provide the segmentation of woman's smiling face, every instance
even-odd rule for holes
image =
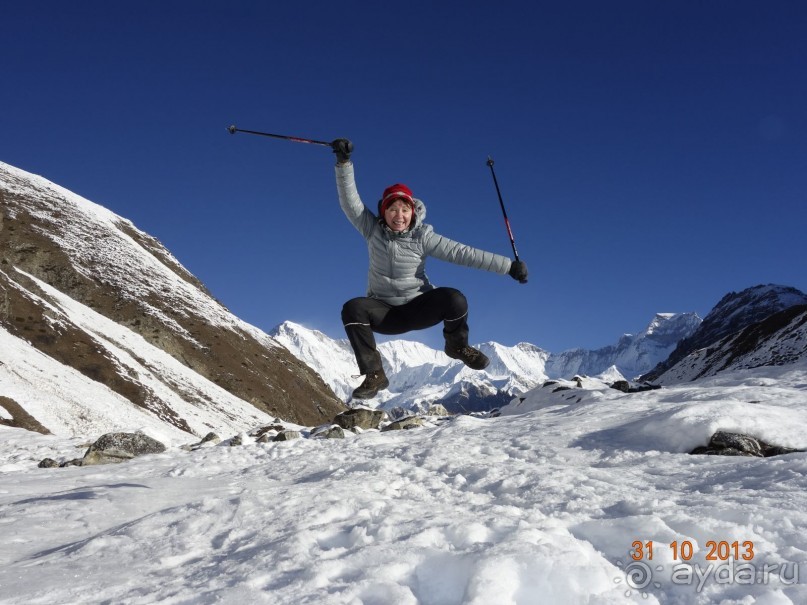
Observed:
[[[403,200],[399,199],[388,205],[384,212],[384,219],[389,228],[393,231],[398,233],[406,231],[410,226],[413,216],[413,211],[410,204]]]

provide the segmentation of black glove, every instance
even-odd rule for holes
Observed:
[[[513,261],[509,270],[508,274],[514,279],[522,283],[526,283],[527,281],[528,272],[526,264],[522,261]]]
[[[353,150],[353,143],[349,140],[344,138],[340,138],[335,140],[330,144],[336,156],[338,163],[347,163],[350,159],[350,155]]]

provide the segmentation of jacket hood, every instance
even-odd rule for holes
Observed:
[[[423,201],[417,198],[413,198],[415,205],[415,215],[413,219],[414,224],[410,227],[410,231],[415,229],[425,223],[426,211],[426,207]]]

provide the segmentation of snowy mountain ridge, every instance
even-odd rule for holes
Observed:
[[[691,313],[657,313],[644,330],[636,335],[626,334],[621,337],[616,344],[593,350],[576,349],[559,353],[551,357],[547,365],[550,378],[568,378],[575,374],[596,375],[613,365],[628,379],[632,379],[646,372],[668,357],[679,341],[693,333],[699,326],[702,320],[697,314]]]
[[[667,371],[694,352],[707,347],[777,313],[797,305],[807,304],[807,295],[793,287],[771,284],[762,284],[747,288],[739,292],[731,292],[725,295],[706,316],[703,321],[692,334],[680,340],[668,357],[641,378],[644,380],[656,381]]]
[[[751,369],[766,366],[788,365],[807,356],[807,304],[797,304],[773,314],[761,321],[752,324],[737,332],[727,336],[705,348],[695,350],[662,374],[658,379],[657,383],[667,385],[710,377],[728,369]]]
[[[382,408],[407,407],[438,401],[452,411],[480,411],[505,404],[515,395],[525,393],[550,378],[569,378],[576,374],[600,375],[606,372],[612,381],[626,376],[630,378],[650,369],[668,356],[678,341],[692,333],[701,321],[695,313],[658,313],[645,329],[637,335],[624,334],[617,344],[592,351],[579,349],[553,354],[529,343],[520,343],[511,347],[492,342],[477,345],[491,360],[489,367],[480,372],[468,369],[461,362],[448,358],[444,353],[417,342],[400,339],[384,342],[378,345],[390,383],[388,390],[381,392],[375,401]],[[270,334],[302,361],[316,370],[335,393],[346,400],[361,379],[351,379],[358,372],[352,350],[347,339],[333,339],[321,332],[287,321],[273,329]]]
[[[804,315],[798,311],[807,301],[807,295],[792,287],[769,284],[756,286],[725,295],[703,321],[694,313],[657,313],[641,333],[623,335],[616,344],[594,350],[576,349],[553,354],[527,342],[510,348],[494,342],[477,345],[491,360],[490,366],[482,372],[471,371],[443,354],[424,345],[403,340],[389,341],[378,345],[391,383],[373,402],[383,408],[409,407],[432,402],[442,402],[451,412],[477,411],[505,405],[513,396],[525,393],[548,379],[561,379],[579,375],[597,376],[609,382],[641,375],[641,379],[667,384],[709,376],[728,370],[791,363],[807,355],[807,339]],[[358,382],[347,379],[357,370],[347,339],[337,340],[287,321],[276,328],[272,334],[300,359],[316,370],[335,392],[346,400]]]
[[[313,423],[327,421],[344,406],[313,372],[262,331],[233,315],[158,241],[115,213],[46,179],[0,162],[0,330],[4,344],[0,351],[0,422],[67,435],[94,428],[148,427],[187,440],[214,430],[243,430],[278,416],[288,421]],[[69,392],[53,377],[57,376],[76,387]]]

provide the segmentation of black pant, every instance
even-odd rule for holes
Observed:
[[[468,344],[467,303],[465,296],[459,291],[453,288],[441,287],[426,292],[402,305],[394,306],[374,298],[360,297],[352,299],[345,303],[342,310],[342,320],[349,340],[354,351],[361,375],[382,369],[381,358],[376,348],[374,332],[387,335],[394,335],[435,326],[442,321],[444,325],[443,333],[447,344],[460,347]]]

